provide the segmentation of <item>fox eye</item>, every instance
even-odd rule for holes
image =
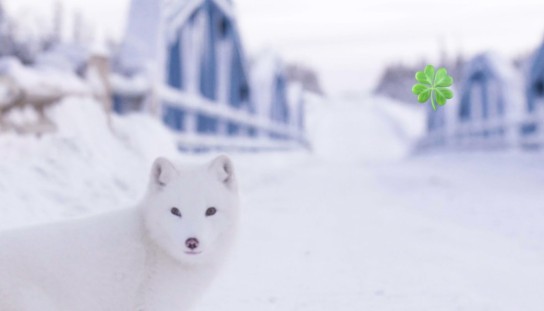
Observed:
[[[182,216],[181,213],[178,208],[174,207],[172,207],[171,210],[170,210],[173,215],[180,217]]]
[[[207,216],[211,216],[215,215],[217,211],[215,207],[209,207],[206,211],[205,215]]]

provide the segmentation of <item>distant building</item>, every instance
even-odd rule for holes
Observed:
[[[530,59],[528,63],[530,65],[527,71],[526,92],[526,109],[529,116],[528,120],[523,125],[522,130],[524,135],[528,136],[535,135],[539,132],[544,132],[544,128],[539,129],[538,124],[544,122],[544,43],[540,47]]]
[[[292,128],[304,131],[304,92],[308,91],[301,82],[289,79],[289,73],[288,66],[283,63],[277,54],[271,51],[264,51],[255,57],[251,64],[251,74],[252,88],[260,91],[253,93],[253,99],[256,105],[258,117],[270,119],[278,123],[284,124]],[[281,136],[275,138],[282,138]]]
[[[317,72],[312,68],[306,65],[295,63],[290,63],[292,64],[287,64],[285,70],[288,81],[292,83],[297,83],[301,85],[304,90],[321,96],[325,95],[323,88],[319,80],[319,76]]]
[[[230,2],[224,1],[175,1],[163,6],[160,1],[142,0],[133,0],[131,9],[126,40],[119,57],[124,70],[130,72],[151,71],[153,78],[163,82],[173,89],[200,96],[211,101],[225,102],[238,109],[252,110],[246,62],[236,27]],[[184,122],[177,117],[183,115],[183,109],[166,104],[165,119],[170,126],[179,129],[185,128]],[[197,127],[201,131],[217,131],[214,121],[201,115]]]
[[[268,74],[273,83],[272,89],[267,86],[252,82],[249,65],[240,38],[231,1],[224,0],[181,0],[164,2],[152,0],[132,0],[126,38],[118,56],[118,73],[127,78],[144,75],[147,79],[153,95],[139,97],[147,103],[142,105],[151,111],[157,111],[168,126],[175,131],[220,136],[275,137],[298,140],[301,133],[295,134],[287,121],[290,106],[287,102],[287,82],[284,75],[275,69],[260,75]],[[122,91],[114,95],[114,106],[120,114],[127,110],[126,102],[138,97],[134,93],[123,96]],[[262,114],[267,105],[271,106],[268,114]],[[273,102],[264,102],[263,97],[270,97]]]
[[[511,62],[502,58],[498,54],[486,53],[474,57],[465,67],[462,80],[457,82],[459,89],[454,96],[458,104],[447,103],[445,107],[440,107],[438,112],[430,111],[428,119],[428,134],[425,145],[430,146],[439,144],[451,147],[474,148],[512,147],[518,143],[519,124],[523,117],[523,110],[524,100],[521,74],[516,69]]]
[[[517,123],[521,119],[523,112],[522,77],[510,61],[503,59],[498,54],[486,53],[472,59],[467,66],[461,88],[459,113],[458,111],[459,123],[457,134],[460,139],[476,145],[507,146],[513,145],[519,130]]]
[[[402,102],[411,103],[417,103],[417,98],[412,94],[411,89],[415,82],[415,73],[425,67],[423,63],[417,66],[409,66],[399,63],[397,64],[391,64],[385,67],[379,80],[374,90],[374,93],[394,99]]]
[[[411,103],[418,103],[417,98],[411,91],[413,85],[416,83],[415,78],[415,72],[422,70],[426,65],[425,61],[415,65],[408,65],[400,63],[390,64],[384,68],[383,72],[374,89],[374,93],[388,97],[402,102]],[[449,60],[444,57],[439,65],[435,66],[436,68],[445,67],[456,83],[461,79],[465,62],[459,54],[456,58]]]
[[[498,148],[513,147],[519,144],[520,123],[524,116],[524,102],[522,77],[511,62],[502,58],[498,54],[486,53],[475,57],[466,65],[462,80],[456,82],[459,90],[455,92],[454,101],[435,111],[430,110],[428,114],[428,134],[422,142],[423,147],[441,146],[455,148]]]

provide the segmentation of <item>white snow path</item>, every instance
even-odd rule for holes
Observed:
[[[237,252],[230,269],[217,284],[201,310],[280,310],[540,310],[544,304],[544,273],[542,233],[543,210],[537,211],[542,201],[537,187],[518,192],[530,205],[519,205],[516,197],[499,196],[496,204],[486,202],[492,195],[487,188],[472,189],[476,180],[463,185],[450,178],[437,179],[434,174],[424,171],[425,163],[416,163],[354,168],[350,165],[328,167],[318,162],[295,170],[291,175],[272,185],[254,192],[246,198],[243,231]],[[496,205],[501,215],[478,216],[479,213],[492,213]],[[399,169],[404,177],[399,180],[395,177]],[[470,206],[460,206],[467,201],[476,201]],[[532,239],[540,241],[538,247],[532,244]],[[402,184],[405,189],[393,190]],[[474,177],[471,171],[466,177]]]
[[[348,134],[347,128],[360,129],[362,124],[379,125],[383,130],[372,132],[387,140],[392,140],[396,134],[376,117],[377,106],[357,107],[350,103],[334,108],[342,118],[330,117],[327,129],[332,134],[340,132],[350,136],[334,143],[338,157],[332,152],[310,156],[305,161],[297,160],[290,169],[276,175],[246,195],[241,240],[229,267],[212,289],[198,310],[295,310],[299,311],[352,310],[541,310],[544,305],[544,178],[542,156],[494,153],[429,156],[396,160],[390,151],[398,155],[402,148],[389,141],[375,147],[382,151],[365,153],[369,145],[368,137],[363,138],[365,147],[345,144],[362,132]],[[261,160],[258,166],[244,167],[241,175],[263,176],[267,160]]]

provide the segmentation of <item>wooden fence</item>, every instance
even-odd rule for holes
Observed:
[[[165,85],[160,85],[148,94],[137,96],[133,94],[126,96],[120,95],[114,90],[114,108],[119,113],[141,109],[143,101],[148,102],[154,113],[160,117],[165,124],[175,135],[179,149],[187,151],[228,150],[251,151],[280,150],[286,150],[310,148],[303,126],[300,124],[275,121],[263,115],[251,112],[246,109],[235,107],[226,103],[212,101],[197,94],[186,93]]]

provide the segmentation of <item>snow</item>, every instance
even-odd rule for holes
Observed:
[[[329,159],[334,162],[355,161],[378,161],[382,159],[396,159],[408,154],[412,143],[424,132],[424,112],[422,108],[418,110],[403,108],[398,104],[392,106],[390,100],[380,97],[373,97],[367,96],[360,101],[356,100],[345,99],[338,102],[325,102],[320,110],[308,116],[309,136],[317,157]]]
[[[65,44],[57,44],[50,49],[39,54],[36,61],[36,67],[43,68],[60,69],[64,71],[75,72],[85,66],[86,61],[89,57],[89,50],[83,46],[75,44]]]
[[[160,46],[161,39],[159,34],[163,25],[161,15],[161,1],[135,0],[131,2],[125,34],[125,38],[118,57],[122,62],[123,67],[129,69],[141,69],[140,67],[150,61],[157,61],[160,57],[157,47]]]
[[[292,82],[287,85],[287,102],[289,109],[289,120],[291,125],[295,128],[305,128],[299,123],[303,122],[304,114],[304,88],[300,83],[296,82]]]
[[[544,225],[543,193],[544,163],[541,153],[442,153],[413,155],[411,147],[424,130],[424,106],[409,107],[380,97],[363,96],[308,103],[308,133],[313,146],[313,152],[232,154],[241,186],[242,218],[239,242],[228,265],[195,310],[296,310],[300,311],[341,310],[540,310],[544,304]],[[98,103],[92,100],[66,99],[49,116],[58,124],[59,132],[39,137],[0,135],[0,227],[4,228],[113,210],[135,204],[142,197],[151,162],[159,154],[190,162],[212,159],[213,155],[176,154],[169,133],[155,120],[143,115],[111,118],[112,133]]]
[[[119,74],[114,73],[110,73],[110,82],[112,86],[116,93],[128,96],[141,96],[145,94],[150,91],[151,84],[145,76],[146,75],[141,74],[130,77],[126,77]]]
[[[183,51],[183,63],[187,65],[187,69],[183,72],[184,76],[183,78],[186,83],[186,90],[192,94],[199,94],[200,76],[200,64],[205,55],[206,47],[206,42],[205,37],[207,32],[208,22],[208,15],[204,12],[200,12],[194,17],[194,21],[190,24],[181,29],[181,45],[189,47]]]
[[[253,93],[253,99],[255,102],[258,109],[257,113],[262,116],[269,117],[274,100],[275,84],[275,80],[282,70],[282,65],[279,57],[273,50],[265,50],[258,54],[252,61],[250,70],[252,89],[259,91]]]
[[[108,128],[108,123],[100,104],[94,101],[70,97],[54,107],[49,116],[57,126],[57,133],[40,137],[5,134],[0,137],[0,151],[2,162],[0,166],[0,196],[2,203],[0,214],[2,227],[14,226],[27,223],[53,220],[109,210],[133,205],[143,194],[149,169],[153,160],[160,155],[172,155],[176,154],[169,132],[157,121],[141,115],[134,115],[124,118],[112,117],[113,134]]]
[[[90,94],[88,86],[72,72],[68,70],[56,69],[53,67],[42,65],[35,68],[26,66],[20,63],[16,58],[6,57],[0,61],[0,72],[6,77],[11,79],[24,91],[34,96],[55,96],[61,93],[74,94]]]

